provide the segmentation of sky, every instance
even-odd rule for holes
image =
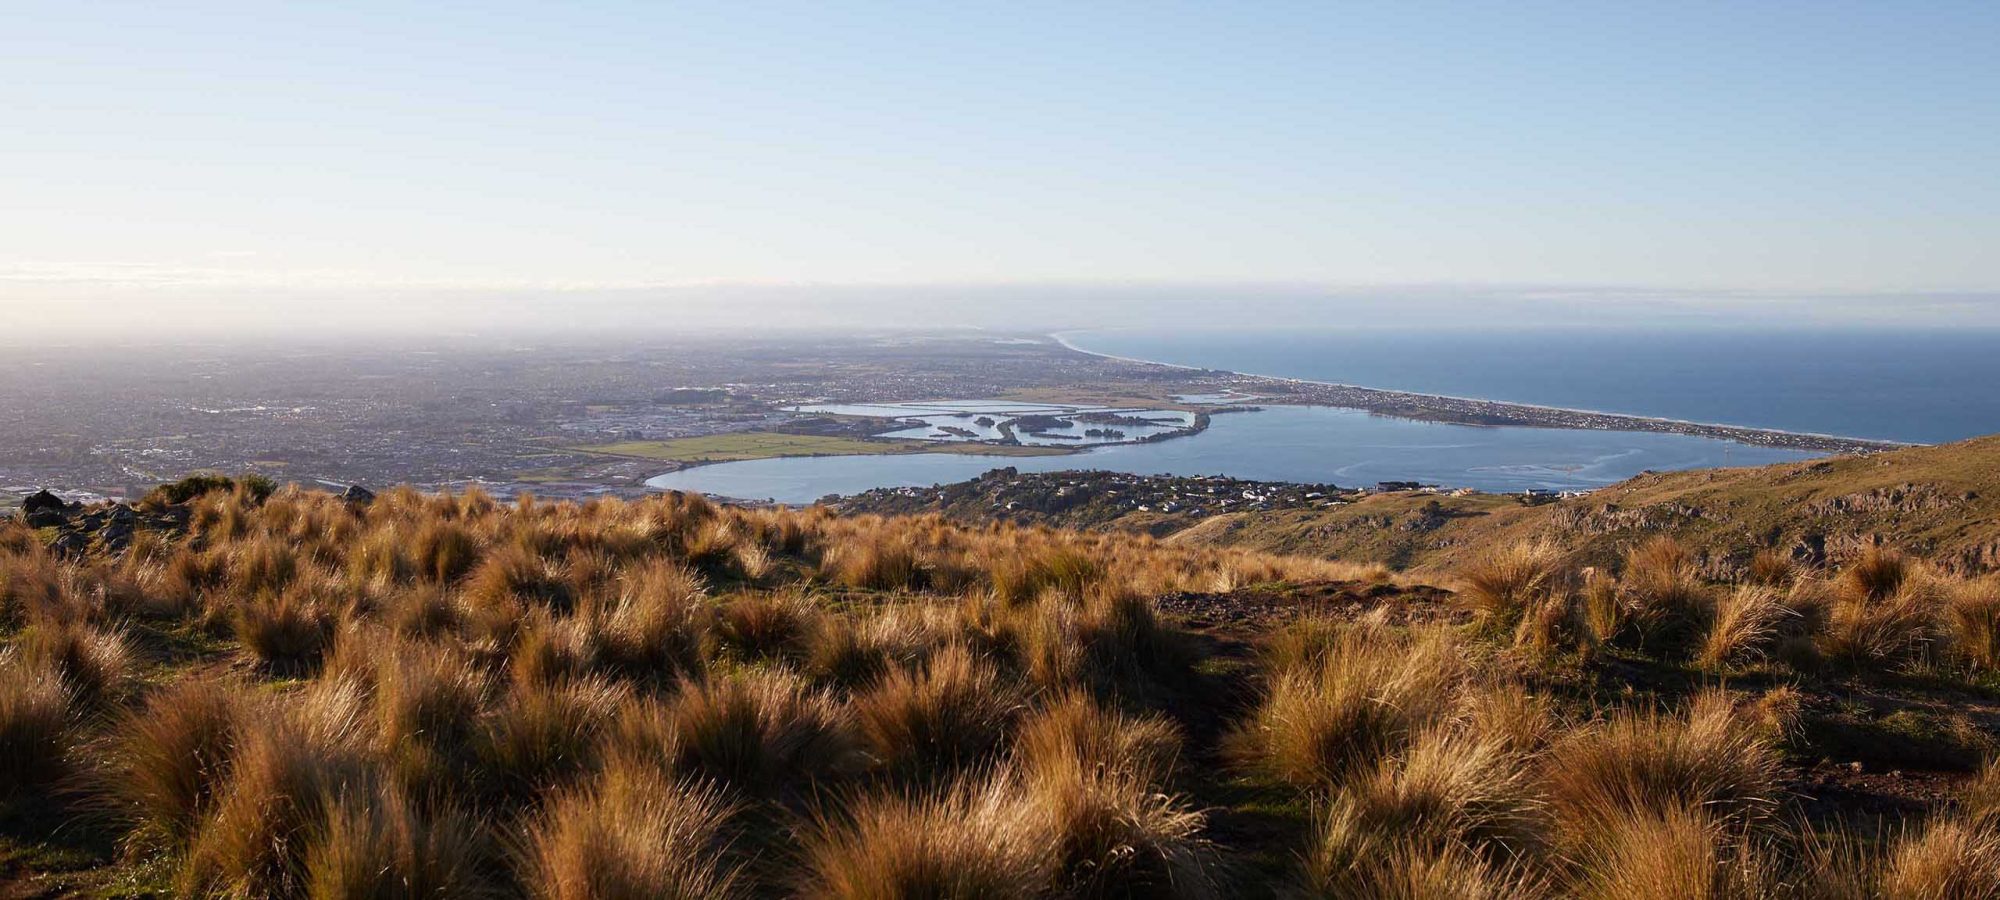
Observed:
[[[788,322],[1002,320],[995,297],[1070,325],[1129,319],[1158,301],[1213,306],[1216,297],[1285,298],[1282,308],[1491,310],[1493,296],[1561,318],[1677,304],[1835,323],[1915,319],[2000,326],[2000,4],[1984,3],[873,3],[0,3],[0,330],[213,320],[248,327],[480,319],[557,323],[624,316],[757,323],[784,309]]]

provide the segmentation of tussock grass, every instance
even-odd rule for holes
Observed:
[[[1672,806],[1608,820],[1590,844],[1573,895],[1590,900],[1696,900],[1775,896],[1779,885],[1773,864],[1752,840],[1727,826],[1723,820],[1703,807]]]
[[[1104,766],[1075,754],[1037,757],[1034,767],[1022,777],[1026,819],[1041,820],[1050,832],[1060,894],[1075,897],[1116,897],[1209,898],[1221,896],[1214,882],[1215,853],[1202,834],[1204,816],[1187,808],[1178,797],[1158,791],[1134,768]]]
[[[1468,571],[1460,601],[1484,613],[1478,628],[1419,623],[1430,610],[1389,604],[1355,621],[1305,616],[1240,654],[1241,618],[1199,634],[1154,606],[1156,596],[1312,581],[1394,581],[1378,567],[1170,544],[1145,536],[723,507],[686,495],[570,504],[388,489],[367,505],[291,488],[262,494],[232,482],[161,507],[165,521],[186,510],[188,531],[143,529],[125,554],[52,555],[35,532],[0,523],[0,828],[24,875],[79,836],[124,879],[171,878],[187,896],[1232,897],[1285,879],[1284,892],[1341,897],[1849,896],[1976,895],[1990,880],[2000,781],[1990,768],[1923,821],[1903,815],[1877,834],[1813,819],[1782,793],[1834,685],[1894,692],[1991,677],[2000,603],[1984,583],[1884,550],[1831,573],[1758,562],[1734,585],[1669,540],[1635,546],[1619,570],[1571,570],[1551,544],[1510,548]],[[1720,674],[1735,695],[1681,693]]]
[[[499,886],[492,877],[498,857],[485,824],[473,815],[451,808],[425,809],[395,788],[378,788],[374,791],[350,790],[324,806],[324,819],[308,834],[303,863],[305,894],[313,898],[474,898],[496,896]]]
[[[782,670],[741,673],[686,687],[667,705],[664,732],[651,742],[669,763],[669,771],[682,772],[758,797],[775,797],[786,791],[805,792],[815,785],[831,787],[859,771],[865,763],[858,730],[848,709],[827,693],[810,688],[800,678]]]
[[[953,644],[933,653],[920,669],[899,668],[884,676],[874,687],[854,697],[853,704],[866,745],[883,768],[904,778],[934,778],[945,776],[992,757],[1002,745],[1010,727],[1023,705],[992,663],[963,644]]]
[[[1882,878],[1882,895],[1888,897],[1973,899],[2000,897],[2000,836],[1990,824],[1955,818],[1943,818],[1902,839],[1891,849]]]
[[[1630,635],[1639,647],[1658,653],[1673,654],[1689,652],[1708,631],[1714,615],[1715,602],[1710,586],[1701,579],[1695,559],[1681,544],[1667,536],[1657,536],[1627,550],[1620,585],[1620,603],[1624,627],[1622,633]]]
[[[1702,665],[1711,668],[1721,668],[1769,652],[1774,646],[1784,619],[1793,614],[1775,588],[1762,584],[1750,584],[1738,587],[1718,600],[1712,621],[1697,658]]]
[[[843,821],[822,820],[806,843],[799,896],[832,900],[869,900],[894,897],[921,897],[939,900],[1026,900],[1043,895],[1057,879],[1055,841],[1049,824],[1019,800],[1007,778],[973,776],[932,793],[909,796],[874,794],[859,801]]]
[[[673,780],[652,767],[615,763],[591,784],[558,792],[531,825],[521,862],[530,895],[551,900],[718,900],[739,895],[737,869],[725,860],[730,841],[725,829],[733,809],[717,792],[693,782]]]
[[[198,676],[173,684],[149,698],[142,711],[127,714],[115,730],[109,758],[113,776],[107,781],[122,817],[132,822],[135,838],[184,846],[213,805],[218,788],[227,782],[231,764],[248,725],[265,720],[269,712],[249,687],[227,677]]]
[[[1460,585],[1456,596],[1463,605],[1503,628],[1509,628],[1528,610],[1542,604],[1549,593],[1559,589],[1561,553],[1557,546],[1547,541],[1533,541],[1507,545],[1488,551],[1459,573]]]
[[[1080,763],[1089,770],[1121,773],[1142,785],[1160,785],[1166,781],[1181,751],[1181,737],[1176,724],[1160,716],[1133,717],[1102,706],[1084,692],[1069,692],[1023,719],[1015,736],[1014,757],[1024,771],[1038,772],[1047,767],[1065,767]]]
[[[1409,638],[1376,626],[1354,625],[1336,630],[1322,657],[1273,674],[1266,696],[1235,739],[1239,753],[1273,776],[1303,788],[1332,788],[1369,762],[1400,751],[1417,733],[1451,715],[1464,674],[1458,649],[1444,631],[1431,631]]]
[[[59,673],[43,667],[29,666],[10,654],[0,657],[0,808],[10,807],[52,787],[69,771],[71,748],[76,739],[76,717],[72,692]]]
[[[49,620],[28,629],[16,642],[15,649],[26,668],[53,673],[62,680],[74,702],[86,708],[96,708],[119,700],[129,691],[136,676],[135,653],[128,638],[121,631],[94,627],[77,621],[61,622]]]
[[[1547,758],[1545,779],[1557,825],[1574,840],[1583,842],[1637,816],[1664,816],[1676,810],[1699,808],[1723,823],[1746,825],[1764,820],[1777,806],[1780,759],[1770,737],[1744,720],[1724,692],[1707,692],[1695,698],[1681,715],[1652,712],[1617,712],[1604,721],[1572,733],[1553,745]]]
[[[273,717],[244,729],[230,765],[227,782],[215,801],[215,808],[196,831],[179,875],[178,888],[184,894],[251,897],[300,895],[307,880],[304,855],[313,831],[322,824],[334,799],[352,791],[373,789],[363,754],[363,699],[351,684],[333,683],[313,688]]]

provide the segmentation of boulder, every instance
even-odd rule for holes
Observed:
[[[69,504],[49,490],[41,489],[23,499],[21,506],[22,513],[30,515],[44,511],[51,511],[59,514],[71,508]]]
[[[342,499],[351,505],[363,506],[367,505],[375,499],[374,493],[361,485],[355,484],[347,487],[341,494]]]

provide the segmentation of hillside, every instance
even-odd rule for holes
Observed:
[[[1312,485],[1347,504],[1306,504],[1195,516],[1095,503],[1037,513],[1014,511],[1011,517],[1055,525],[1126,529],[1162,537],[1174,543],[1237,546],[1273,552],[1375,562],[1420,572],[1447,573],[1487,548],[1533,537],[1552,537],[1589,563],[1608,564],[1627,546],[1645,537],[1667,533],[1684,542],[1717,577],[1739,574],[1759,549],[1775,549],[1805,563],[1843,562],[1873,543],[1901,547],[1954,571],[1982,572],[2000,569],[2000,435],[1950,444],[1765,467],[1646,474],[1578,498],[1527,507],[1511,495],[1448,496],[1413,492],[1360,495]],[[1015,498],[990,492],[984,498],[953,495],[947,487],[943,502],[908,502],[898,511],[941,511],[970,520],[992,515]]]
[[[682,494],[575,504],[410,491],[328,493],[206,476],[163,488],[136,505],[74,506],[37,494],[25,516],[0,521],[0,897],[555,898],[922,898],[1515,897],[1959,897],[2000,880],[2000,672],[2000,580],[1956,578],[1896,552],[1869,552],[1840,571],[1761,561],[1751,581],[1717,582],[1672,540],[1652,539],[1606,570],[1585,570],[1553,543],[1498,546],[1451,574],[1456,593],[1359,566],[1114,532],[721,506]]]

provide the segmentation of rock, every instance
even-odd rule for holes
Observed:
[[[29,515],[44,511],[52,511],[59,514],[70,509],[70,505],[49,490],[41,489],[23,499],[21,507],[23,513]]]
[[[349,504],[360,506],[369,505],[375,498],[375,494],[361,485],[355,484],[347,487],[341,494],[341,498]]]
[[[65,519],[61,511],[47,508],[41,508],[33,511],[24,511],[24,520],[27,525],[34,528],[42,528],[58,526],[64,523]]]

